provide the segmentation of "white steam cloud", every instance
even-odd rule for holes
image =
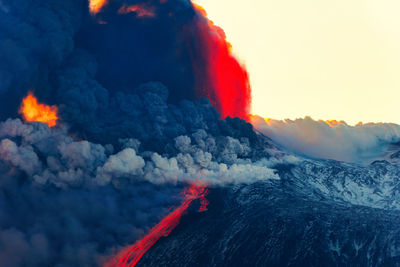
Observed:
[[[266,119],[256,116],[253,119],[253,124],[256,129],[276,142],[288,149],[296,153],[318,158],[331,159],[348,162],[355,162],[360,163],[381,157],[388,149],[390,145],[400,141],[400,125],[389,123],[372,123],[350,126],[343,122],[331,125],[323,121],[316,121],[309,117],[302,119],[280,121],[280,120]]]

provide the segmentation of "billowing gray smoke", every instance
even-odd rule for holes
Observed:
[[[242,158],[249,154],[250,148],[248,143],[228,136],[218,141],[201,129],[190,136],[180,136],[175,139],[175,149],[180,152],[174,157],[162,156],[154,152],[141,151],[139,141],[135,139],[120,139],[121,150],[115,150],[112,145],[102,145],[74,139],[68,135],[68,129],[62,125],[53,129],[42,123],[25,124],[18,119],[10,119],[0,124],[0,168],[2,173],[0,183],[0,227],[2,234],[0,240],[0,260],[8,266],[28,265],[32,266],[57,265],[63,266],[92,265],[101,264],[107,256],[120,246],[130,244],[140,237],[166,213],[168,209],[179,201],[176,197],[187,181],[199,180],[215,185],[249,182],[266,179],[278,179],[277,175],[269,167],[274,163],[265,159],[254,163]]]
[[[61,189],[72,188],[89,188],[111,185],[120,189],[127,182],[149,182],[156,184],[187,182],[199,180],[215,185],[219,184],[249,182],[259,179],[278,178],[268,166],[272,163],[262,159],[256,165],[248,156],[251,150],[246,138],[241,141],[230,136],[222,137],[217,140],[202,130],[198,130],[190,136],[178,136],[174,141],[178,154],[174,157],[167,155],[163,156],[155,152],[141,151],[139,141],[135,139],[120,139],[120,148],[117,152],[112,145],[103,145],[91,143],[87,141],[77,141],[68,135],[68,129],[62,125],[52,130],[45,124],[40,123],[26,124],[17,119],[13,120],[10,119],[0,124],[0,158],[8,173],[24,176],[31,182],[39,186],[54,186]],[[239,179],[243,171],[247,174]]]
[[[0,123],[0,260],[2,266],[98,266],[121,247],[133,243],[166,214],[169,208],[179,202],[179,193],[187,182],[201,180],[212,187],[279,178],[271,168],[277,162],[268,159],[272,147],[267,140],[254,133],[251,125],[240,119],[219,120],[219,115],[207,99],[195,100],[193,90],[193,72],[182,29],[196,26],[190,23],[196,15],[189,1],[146,1],[157,9],[157,17],[146,20],[117,13],[122,4],[137,4],[144,1],[110,1],[106,8],[95,18],[89,14],[87,0],[56,1],[50,0],[1,0],[0,5]],[[25,123],[20,120],[17,111],[28,90],[32,90],[41,102],[59,107],[60,122],[53,129],[42,123]]]
[[[22,98],[31,90],[44,103],[58,106],[62,120],[70,125],[70,132],[85,139],[103,144],[111,143],[116,146],[120,138],[135,138],[140,139],[144,148],[162,153],[170,141],[180,135],[190,134],[199,129],[203,129],[215,136],[239,133],[238,137],[254,134],[249,126],[245,126],[243,122],[218,122],[219,114],[214,111],[207,100],[195,100],[194,83],[193,57],[190,44],[197,41],[186,34],[192,27],[198,27],[198,22],[194,23],[197,15],[189,0],[182,1],[178,0],[162,1],[113,0],[94,17],[89,14],[87,0],[76,0],[60,3],[49,0],[30,1],[26,0],[3,0],[0,19],[0,119],[4,120],[10,117],[15,117]],[[151,18],[139,18],[132,14],[119,14],[120,6],[143,3],[156,9],[156,16]]]
[[[374,196],[382,191],[372,188],[376,181],[385,190],[388,178],[393,182],[389,188],[397,190],[397,166],[379,162],[369,169],[349,168],[347,164],[333,163],[329,161],[304,162],[293,167],[300,160],[276,149],[270,139],[254,132],[252,125],[238,118],[220,120],[220,116],[207,99],[195,99],[194,87],[195,73],[191,60],[202,56],[192,55],[189,47],[197,40],[194,32],[203,32],[207,27],[191,31],[208,20],[195,20],[198,15],[189,0],[112,0],[95,16],[90,16],[87,0],[0,0],[0,266],[98,266],[106,262],[109,256],[140,238],[166,214],[169,209],[180,202],[179,193],[191,181],[201,181],[212,188],[223,186],[266,181],[265,185],[273,193],[252,196],[239,204],[244,206],[258,198],[269,203],[278,203],[283,196],[300,212],[304,198],[318,196],[318,200],[330,198],[373,207],[387,207],[387,197]],[[285,144],[294,140],[293,151],[339,159],[356,157],[359,150],[372,138],[373,149],[383,140],[397,141],[399,127],[392,127],[392,134],[371,126],[378,134],[368,135],[347,152],[328,144],[327,149],[309,148],[302,138],[295,139],[299,124],[316,122],[306,120],[280,127],[259,127],[264,133]],[[33,91],[41,103],[58,106],[60,120],[55,127],[50,128],[45,124],[37,122],[22,122],[17,110],[29,90]],[[118,10],[125,4],[151,6],[155,16],[145,18],[131,14],[119,14]],[[357,137],[352,128],[343,127],[344,139],[332,134],[333,130],[317,123],[319,129],[347,147],[350,136]],[[356,186],[352,180],[356,172],[363,180]],[[359,190],[364,198],[368,201],[358,201]],[[284,134],[277,136],[275,129],[281,128]],[[287,240],[294,244],[295,237],[288,236]],[[196,63],[196,69],[202,66],[203,59]],[[283,217],[277,212],[279,226]],[[335,182],[337,172],[342,180]],[[321,145],[327,144],[323,137]],[[301,198],[296,198],[299,189]]]

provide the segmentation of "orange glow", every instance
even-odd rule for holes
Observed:
[[[119,9],[118,13],[121,14],[135,13],[137,17],[143,18],[145,17],[150,18],[155,16],[154,8],[152,7],[147,6],[143,4],[139,4],[137,5],[124,5]]]
[[[258,115],[253,114],[249,114],[248,116],[248,120],[247,121],[253,125],[253,126],[262,124],[266,123],[268,125],[272,124],[274,121],[273,119],[266,117],[264,118]]]
[[[192,3],[195,9],[196,10],[205,17],[208,17],[208,14],[204,7],[200,6],[202,5],[196,4],[193,0]]]
[[[251,121],[255,120],[259,118],[259,116],[254,114],[249,114],[248,117],[250,121]]]
[[[43,104],[38,103],[37,98],[30,91],[27,96],[23,99],[22,104],[19,110],[19,113],[22,114],[24,120],[28,122],[39,122],[46,123],[50,127],[55,126],[58,119],[58,108],[55,106],[51,106]]]
[[[265,122],[267,123],[272,119],[269,118],[264,118]]]
[[[91,14],[94,15],[100,12],[103,7],[107,4],[108,0],[89,0],[89,9]]]
[[[192,2],[193,6],[197,12],[207,19],[210,26],[212,28],[214,27],[217,32],[219,36],[223,36],[226,45],[230,53],[231,51],[232,53],[232,44],[227,40],[226,39],[226,35],[223,29],[215,24],[212,20],[208,18],[208,14],[204,7],[200,6],[201,5],[194,3],[196,2]]]
[[[250,121],[252,121],[256,120],[260,118],[258,115],[249,115]],[[271,120],[271,118],[265,117],[266,118],[261,118],[268,124]]]
[[[337,126],[341,124],[346,124],[346,122],[342,120],[339,121],[335,120],[327,120],[323,122],[327,123],[330,127],[334,127]]]

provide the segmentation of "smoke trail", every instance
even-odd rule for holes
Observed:
[[[105,266],[110,267],[116,266],[119,267],[131,267],[135,266],[144,254],[162,237],[168,236],[171,232],[179,223],[182,216],[192,202],[196,200],[201,200],[201,206],[199,211],[205,211],[208,202],[205,197],[209,190],[203,186],[193,183],[183,191],[184,199],[180,206],[175,209],[169,214],[159,223],[154,227],[150,231],[145,237],[138,241],[133,245],[125,249]]]

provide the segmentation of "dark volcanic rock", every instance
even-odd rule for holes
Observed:
[[[363,199],[374,199],[374,195],[382,195],[378,179],[391,171],[381,169],[385,166],[351,167],[335,162],[316,163],[306,162],[295,170],[281,173],[281,181],[270,181],[221,189],[213,189],[208,197],[210,203],[208,212],[196,213],[194,207],[182,220],[180,225],[167,237],[158,241],[139,262],[138,266],[400,266],[400,212],[397,207],[398,196],[391,194],[384,195],[392,205],[381,206]],[[337,188],[336,183],[343,184],[342,194],[333,195],[323,191],[322,184],[334,192]],[[367,188],[374,186],[377,190],[369,195]],[[354,185],[346,182],[347,176],[353,179]],[[315,173],[315,181],[308,172]],[[359,196],[354,197],[354,192],[358,192]],[[359,186],[355,189],[354,184]]]

